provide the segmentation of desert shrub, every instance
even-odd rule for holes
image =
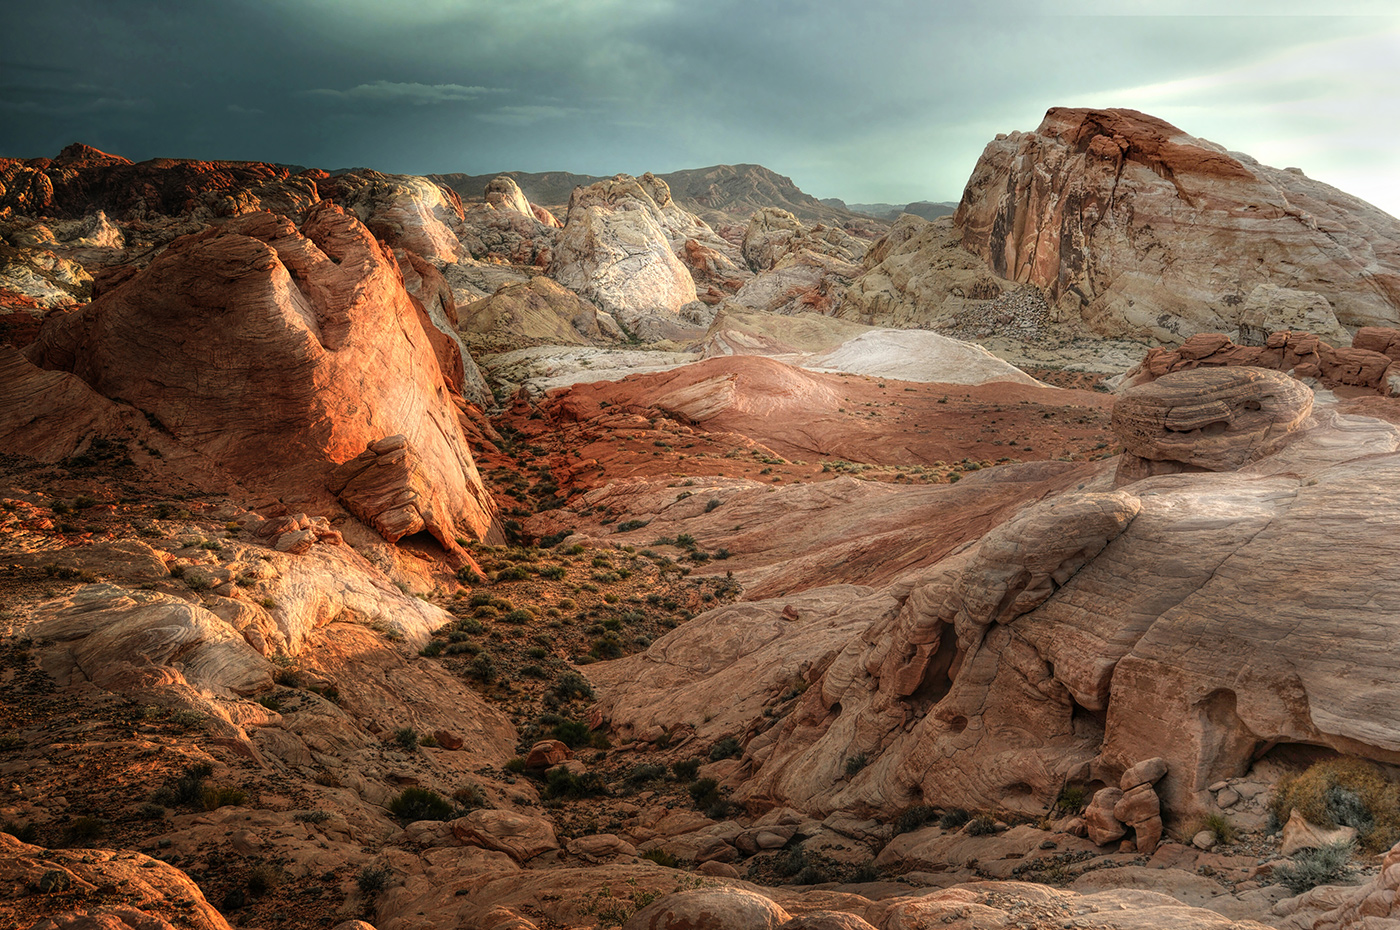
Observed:
[[[517,608],[507,613],[501,618],[501,622],[518,625],[522,625],[527,624],[534,620],[534,616],[533,612],[525,608]]]
[[[23,748],[26,744],[23,738],[13,735],[0,736],[0,752],[8,752],[17,750]]]
[[[968,811],[960,808],[955,808],[944,813],[939,819],[939,826],[945,829],[955,829],[969,822],[971,815]]]
[[[1317,848],[1301,851],[1292,858],[1291,862],[1274,868],[1271,874],[1272,881],[1286,886],[1295,894],[1300,894],[1319,885],[1340,883],[1349,873],[1349,861],[1356,844],[1349,842],[1340,842]]]
[[[0,832],[9,833],[21,842],[34,843],[38,837],[38,829],[34,823],[22,823],[12,820],[7,820],[0,828]]]
[[[545,679],[549,677],[547,672],[544,668],[537,664],[527,664],[520,669],[520,673],[523,677],[527,677],[539,679]]]
[[[279,712],[282,708],[282,703],[280,699],[274,695],[266,695],[258,698],[258,703],[265,708],[274,712]]]
[[[805,869],[812,867],[812,863],[802,844],[798,843],[790,848],[784,853],[774,858],[773,867],[777,874],[787,879],[798,875]]]
[[[250,872],[247,881],[247,890],[255,896],[260,896],[276,888],[283,881],[283,874],[280,868],[270,863],[261,863],[253,868]]]
[[[970,836],[984,836],[991,835],[997,832],[996,822],[994,818],[987,814],[983,814],[971,819],[967,824],[965,831]]]
[[[156,790],[153,794],[151,800],[168,806],[192,805],[200,801],[205,785],[205,781],[213,772],[212,764],[198,763],[191,766],[164,786]]]
[[[90,816],[79,816],[68,823],[64,831],[65,836],[68,842],[75,843],[90,841],[100,836],[106,832],[107,822],[99,818]]]
[[[467,671],[470,676],[484,683],[491,683],[496,678],[496,669],[494,661],[489,654],[482,653],[476,656],[470,664]]]
[[[721,506],[722,502],[716,498],[712,498],[707,501],[704,512],[709,513]]]
[[[363,867],[359,872],[356,879],[359,891],[365,898],[372,898],[387,888],[392,875],[389,869],[384,866],[371,864]]]
[[[567,572],[566,568],[561,565],[552,565],[540,569],[538,574],[542,578],[550,580],[559,580],[564,578]]]
[[[426,657],[435,657],[440,655],[445,651],[446,645],[443,641],[434,639],[428,642],[422,649],[419,654]]]
[[[585,722],[571,720],[563,720],[553,726],[549,733],[551,738],[562,741],[572,749],[581,748],[590,744],[592,736],[591,730]]]
[[[453,814],[453,804],[432,790],[420,787],[408,787],[388,804],[388,809],[396,818],[405,823],[426,820],[448,820]]]
[[[1207,815],[1194,823],[1190,835],[1204,831],[1209,831],[1213,833],[1219,843],[1226,844],[1233,843],[1237,837],[1238,832],[1234,826],[1224,814],[1216,812]]]
[[[473,608],[476,608],[490,605],[493,599],[493,595],[485,592],[479,592],[473,594],[468,601],[468,605]]]
[[[500,582],[507,582],[522,581],[530,578],[530,570],[524,566],[520,565],[513,565],[497,572],[495,576],[495,581]]]
[[[188,710],[181,710],[173,713],[169,718],[171,723],[183,729],[202,729],[207,722],[206,716],[199,712]]]
[[[553,686],[550,693],[562,701],[567,701],[577,699],[592,699],[595,695],[591,685],[586,678],[576,672],[570,672],[564,673]]]
[[[622,533],[642,528],[648,525],[649,521],[637,519],[632,519],[619,523],[616,527],[616,532]]]
[[[673,763],[671,768],[674,776],[678,781],[687,782],[693,782],[697,777],[701,761],[698,757],[686,760],[680,760]]]
[[[212,811],[225,806],[235,806],[244,804],[247,799],[247,793],[240,789],[232,786],[220,786],[216,785],[203,788],[200,795],[200,803],[204,810]]]
[[[1089,799],[1087,790],[1084,786],[1074,785],[1066,785],[1061,790],[1056,800],[1054,808],[1057,812],[1065,814],[1076,814],[1083,810]]]
[[[469,782],[455,789],[452,798],[463,810],[470,811],[488,807],[487,797],[479,785],[473,782]]]
[[[137,817],[143,820],[163,820],[166,814],[166,808],[161,804],[153,802],[144,802],[137,809],[136,813]]]
[[[469,566],[465,566],[457,570],[456,577],[460,583],[474,586],[482,584],[484,580],[479,573]]]
[[[330,814],[326,811],[318,809],[298,812],[292,816],[295,821],[317,824],[325,822],[330,818]]]
[[[640,854],[640,858],[647,860],[668,868],[679,868],[679,862],[675,856],[661,849],[657,848]]]
[[[852,883],[866,883],[878,881],[881,878],[879,870],[873,860],[862,864],[855,869],[851,874],[848,881]]]
[[[697,808],[703,809],[711,806],[721,799],[717,781],[712,778],[703,778],[694,782],[689,786],[688,791]]]
[[[516,756],[510,759],[504,764],[504,768],[508,773],[518,774],[524,772],[526,767],[525,758]]]
[[[621,657],[624,653],[621,642],[615,633],[609,632],[593,641],[590,647],[589,653],[599,659],[611,659]]]
[[[709,753],[709,761],[718,761],[742,755],[742,748],[737,739],[731,736],[723,738],[712,746]]]
[[[845,773],[848,778],[856,775],[867,766],[870,760],[867,754],[863,752],[860,752],[847,758],[845,762]]]
[[[1364,760],[1352,758],[1339,758],[1314,764],[1302,773],[1279,780],[1269,810],[1282,825],[1295,809],[1307,820],[1320,826],[1351,826],[1357,829],[1361,848],[1368,852],[1377,852],[1390,847],[1400,839],[1400,786],[1388,780],[1376,766]]]
[[[638,787],[646,783],[662,779],[666,776],[667,770],[664,765],[648,763],[644,763],[633,767],[625,779],[626,784],[633,787]]]
[[[912,832],[939,820],[939,811],[931,805],[916,805],[905,809],[895,818],[894,825],[896,834]]]
[[[405,727],[396,730],[393,736],[393,741],[401,748],[406,751],[411,752],[417,749],[419,744],[419,737],[417,733],[413,728]]]
[[[598,773],[590,772],[576,774],[563,767],[556,767],[547,772],[543,796],[547,799],[571,798],[575,799],[607,795],[606,784]]]

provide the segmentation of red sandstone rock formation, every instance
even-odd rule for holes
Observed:
[[[178,241],[148,268],[84,309],[50,321],[27,355],[43,367],[72,371],[103,395],[140,410],[183,443],[257,486],[293,498],[320,500],[332,469],[387,436],[402,434],[413,447],[444,515],[429,528],[451,552],[458,534],[483,538],[496,534],[494,505],[482,486],[462,432],[451,379],[457,372],[440,367],[423,306],[407,293],[397,261],[357,221],[332,204],[315,208],[300,231],[287,219],[262,212]]]
[[[1400,396],[1400,330],[1377,327],[1364,327],[1357,331],[1351,347],[1336,348],[1323,341],[1315,334],[1303,332],[1277,332],[1269,335],[1263,346],[1237,346],[1225,334],[1205,333],[1192,336],[1176,349],[1152,348],[1138,366],[1127,373],[1125,383],[1129,385],[1143,384],[1168,373],[1204,367],[1243,366],[1272,369],[1289,373],[1299,378],[1316,378],[1329,387],[1347,386],[1372,389],[1385,396]]]

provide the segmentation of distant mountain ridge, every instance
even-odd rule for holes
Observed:
[[[869,215],[829,205],[802,191],[790,179],[760,165],[740,164],[714,166],[658,174],[668,185],[677,204],[712,224],[745,224],[753,212],[765,207],[776,207],[787,210],[807,224],[823,223],[840,226],[869,223]],[[457,173],[430,175],[431,179],[454,190],[465,199],[478,200],[489,180],[504,175],[513,178],[531,202],[554,207],[566,204],[574,187],[593,183],[606,178],[565,172],[529,172],[510,171],[483,175]]]
[[[902,214],[912,214],[931,220],[954,213],[958,206],[957,202],[942,202],[916,201],[903,206],[887,203],[848,203],[836,198],[822,198],[822,203],[834,207],[892,222]]]

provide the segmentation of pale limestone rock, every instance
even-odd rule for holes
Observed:
[[[1303,850],[1317,848],[1338,843],[1354,843],[1357,837],[1357,831],[1355,827],[1343,826],[1330,829],[1313,824],[1306,820],[1295,808],[1283,828],[1280,852],[1282,856],[1291,856]]]
[[[1282,331],[1301,331],[1315,334],[1333,345],[1346,346],[1352,343],[1351,335],[1338,321],[1326,297],[1313,291],[1301,291],[1270,284],[1260,284],[1251,291],[1241,311],[1239,321],[1239,344],[1250,346],[1263,346],[1270,334]]]
[[[623,175],[573,191],[565,225],[557,237],[550,274],[555,280],[599,304],[605,311],[662,311],[674,314],[685,304],[697,299],[694,282],[688,270],[670,247],[662,223],[661,210],[635,178]]]

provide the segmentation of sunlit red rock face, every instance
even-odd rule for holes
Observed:
[[[1065,318],[1080,318],[1105,335],[1148,335],[1174,343],[1195,332],[1236,330],[1242,305],[1258,284],[1274,284],[1324,296],[1344,326],[1393,325],[1400,321],[1400,220],[1294,169],[1279,170],[1187,134],[1162,120],[1135,111],[1053,108],[1036,131],[999,136],[987,146],[970,179],[955,217],[964,245],[1004,277],[1043,287]]]
[[[402,435],[434,498],[418,508],[443,515],[429,527],[449,551],[456,551],[456,534],[486,538],[494,533],[494,506],[481,483],[459,424],[458,369],[444,371],[429,333],[435,330],[421,303],[407,293],[398,263],[359,222],[332,204],[316,207],[300,230],[287,218],[261,212],[177,241],[148,268],[87,307],[52,321],[26,353],[39,366],[73,372],[104,396],[135,407],[163,429],[261,490],[311,502],[329,496],[325,483],[334,467],[389,436]]]

